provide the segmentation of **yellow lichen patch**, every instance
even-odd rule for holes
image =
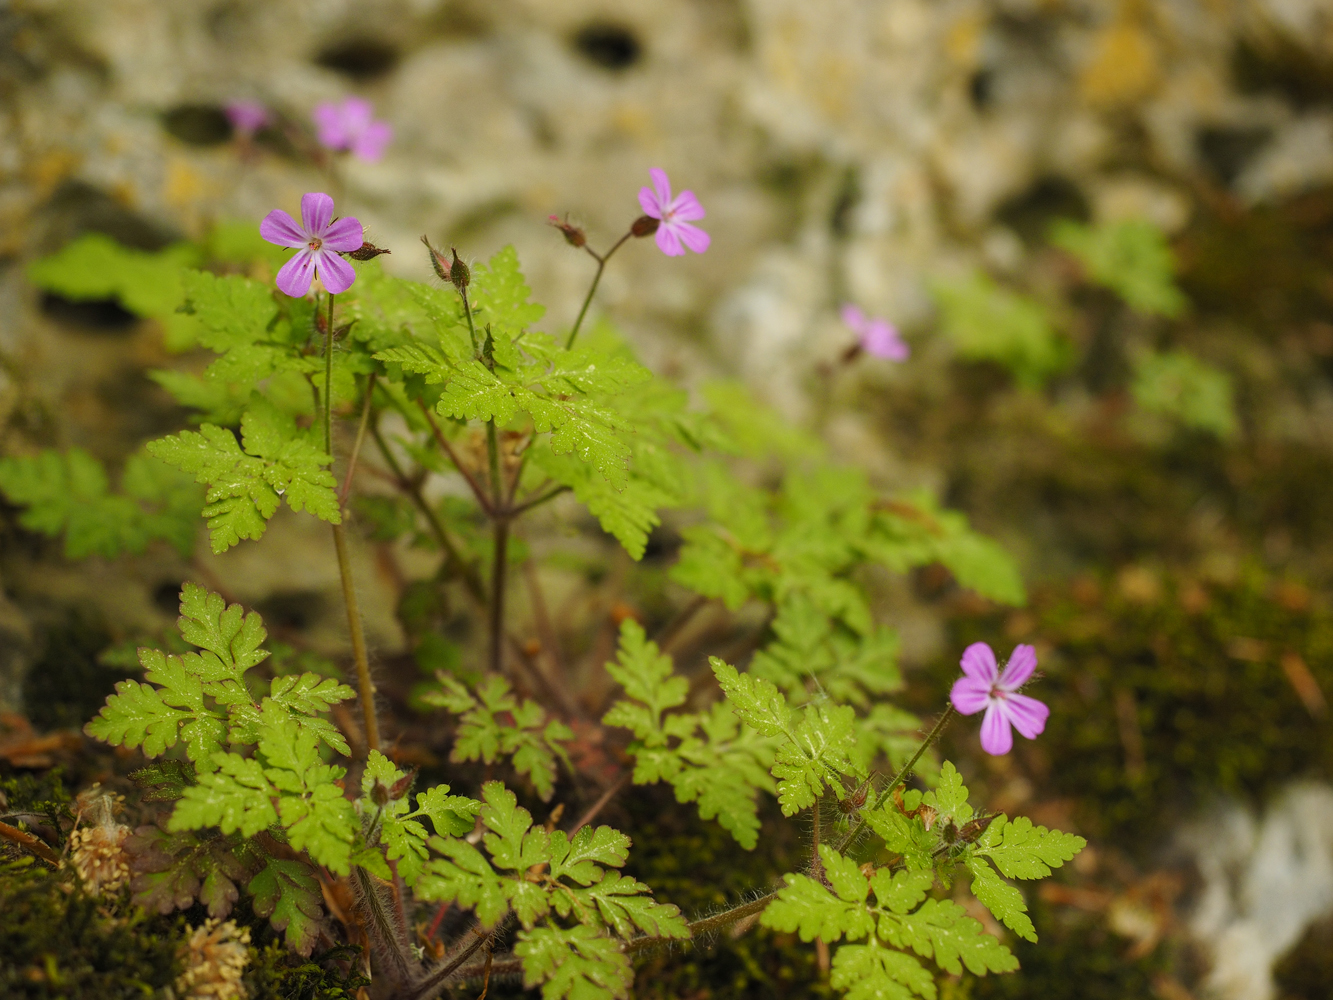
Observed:
[[[233,920],[223,922],[210,917],[203,925],[194,929],[184,947],[185,970],[175,982],[174,991],[179,1000],[242,1000],[248,995],[241,978],[249,959],[250,932],[248,928],[239,928]]]
[[[1151,39],[1141,27],[1132,23],[1119,23],[1102,30],[1093,41],[1092,54],[1081,75],[1080,90],[1084,99],[1090,103],[1103,106],[1123,105],[1147,96],[1157,86],[1160,70],[1157,55]]]

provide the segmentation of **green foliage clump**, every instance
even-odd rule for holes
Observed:
[[[1161,230],[1146,220],[1133,219],[1093,227],[1070,220],[1059,220],[1051,230],[1051,242],[1075,256],[1082,263],[1089,279],[1112,290],[1137,312],[1175,318],[1184,312],[1189,302],[1174,282],[1175,264],[1174,256]]]
[[[1231,380],[1226,373],[1185,351],[1148,353],[1137,360],[1131,390],[1135,403],[1144,411],[1173,419],[1186,428],[1211,434],[1222,440],[1234,438],[1239,430],[1233,403]]]
[[[63,453],[48,449],[32,457],[8,457],[0,460],[0,490],[10,502],[24,506],[18,522],[25,528],[53,538],[63,536],[65,557],[78,560],[93,555],[111,558],[127,553],[143,553],[150,542],[163,539],[184,555],[191,553],[197,531],[199,492],[184,476],[147,454],[135,452],[126,463],[121,479],[121,493],[112,492],[103,464],[82,449],[73,448]]]
[[[944,331],[953,343],[960,358],[994,361],[1007,367],[1021,386],[1032,389],[1038,388],[1050,377],[1065,369],[1073,358],[1069,343],[1056,329],[1043,305],[1033,298],[1005,288],[983,273],[977,272],[961,280],[937,283],[932,290]]]

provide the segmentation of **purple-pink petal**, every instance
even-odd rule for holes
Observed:
[[[1019,694],[1011,694],[999,701],[1004,713],[1013,726],[1026,738],[1033,739],[1043,732],[1050,710],[1045,704],[1033,698]]]
[[[334,211],[334,201],[328,194],[320,192],[311,192],[302,195],[301,206],[302,221],[305,229],[311,237],[322,239],[332,220]]]
[[[862,348],[870,355],[888,360],[899,361],[905,360],[910,354],[910,349],[906,343],[902,341],[896,328],[885,320],[876,319],[869,322],[861,332],[860,336]]]
[[[995,656],[990,646],[983,642],[976,642],[966,648],[961,658],[960,665],[965,674],[989,687],[995,684],[998,674]]]
[[[311,114],[317,128],[317,137],[320,144],[330,149],[341,149],[346,147],[349,138],[343,115],[338,106],[330,102],[324,102],[317,105]]]
[[[1025,683],[1032,675],[1037,665],[1037,659],[1035,649],[1032,645],[1021,644],[1015,647],[999,680],[999,686],[1008,691],[1015,691]]]
[[[708,233],[697,227],[685,222],[679,222],[668,226],[678,234],[681,243],[692,252],[701,254],[707,250],[711,243],[711,238]]]
[[[345,292],[354,282],[357,275],[349,263],[335,253],[323,250],[316,252],[318,276],[327,291],[334,294]]]
[[[669,256],[675,256],[684,255],[685,251],[676,230],[676,226],[664,223],[657,230],[655,237],[656,243],[663,253]]]
[[[323,236],[323,248],[338,252],[348,252],[359,249],[364,242],[364,231],[362,226],[355,217],[345,217],[334,222],[327,228]]]
[[[987,707],[991,700],[989,685],[970,677],[962,677],[955,682],[951,690],[950,699],[956,710],[962,715],[971,715]]]
[[[862,335],[866,327],[867,323],[865,315],[857,306],[850,304],[845,304],[842,308],[840,313],[842,321],[852,332]]]
[[[1007,754],[1012,748],[1013,742],[1009,719],[999,703],[992,703],[987,709],[982,725],[980,740],[982,748],[989,754],[997,756]]]
[[[687,190],[680,193],[670,204],[668,212],[672,219],[687,222],[697,221],[704,218],[706,214],[700,202],[691,190]]]
[[[252,101],[233,101],[226,104],[224,111],[230,123],[238,133],[250,135],[267,125],[270,117],[268,110],[263,104]]]
[[[304,249],[287,261],[277,273],[276,282],[279,289],[291,297],[298,298],[305,296],[309,290],[315,271],[315,254],[308,249]]]
[[[671,188],[668,176],[665,171],[659,168],[650,168],[649,174],[656,194],[658,206],[665,212],[672,200]]]
[[[310,238],[306,232],[300,228],[288,213],[280,209],[274,209],[262,220],[260,228],[261,237],[268,242],[281,246],[292,248],[302,248],[307,246]]]
[[[662,209],[653,191],[649,187],[645,186],[640,189],[639,196],[639,202],[644,213],[653,218],[662,218]]]
[[[351,145],[351,152],[360,159],[369,162],[378,161],[383,155],[385,149],[392,140],[393,130],[388,123],[377,121],[368,122],[360,133],[353,138]]]

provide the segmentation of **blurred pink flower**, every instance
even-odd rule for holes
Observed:
[[[259,102],[244,100],[230,101],[225,105],[224,112],[236,133],[243,137],[249,137],[270,123],[271,118],[270,113],[266,106]]]
[[[358,158],[370,162],[379,160],[393,136],[393,129],[388,123],[374,119],[372,103],[361,98],[350,97],[339,103],[325,102],[317,105],[312,114],[320,144],[333,151],[349,151]]]
[[[1016,646],[1002,675],[998,672],[995,655],[988,644],[979,642],[968,646],[960,661],[965,676],[955,681],[950,696],[955,709],[966,716],[985,710],[980,739],[983,750],[992,755],[1006,755],[1013,747],[1011,726],[1029,740],[1043,732],[1050,708],[1036,699],[1016,693],[1031,676],[1038,665],[1034,646],[1023,644]]]
[[[712,242],[708,233],[689,223],[705,218],[705,211],[692,191],[684,190],[673,199],[669,180],[664,170],[654,168],[649,171],[653,186],[640,188],[639,199],[642,209],[649,217],[660,220],[655,237],[657,245],[668,256],[684,255],[686,248],[696,253],[704,253]]]
[[[299,226],[288,213],[279,209],[272,210],[260,224],[261,237],[271,243],[299,250],[278,272],[276,282],[280,290],[292,297],[302,297],[308,292],[313,278],[318,275],[326,290],[333,294],[343,292],[351,286],[356,276],[352,267],[337,254],[360,250],[364,241],[363,228],[357,219],[349,217],[333,221],[334,201],[328,194],[314,192],[303,195],[301,203],[302,222]]]
[[[886,320],[878,318],[869,318],[856,306],[848,304],[841,308],[841,317],[845,325],[858,336],[862,350],[873,356],[894,361],[904,361],[910,356],[910,348],[901,338],[896,327]]]

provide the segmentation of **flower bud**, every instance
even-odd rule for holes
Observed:
[[[376,780],[370,791],[370,797],[372,802],[377,806],[382,808],[387,805],[391,798],[391,792],[389,787],[383,784],[380,780]]]
[[[439,278],[446,282],[451,281],[450,272],[451,265],[449,260],[431,246],[427,237],[423,235],[420,240],[427,248],[430,254],[432,267]]]
[[[449,278],[459,292],[464,293],[470,281],[470,271],[468,267],[459,257],[455,248],[451,248],[452,254],[452,261],[449,267]]]
[[[347,256],[359,261],[368,261],[379,255],[391,253],[391,250],[380,248],[367,241],[358,249],[348,252]]]
[[[414,768],[396,781],[393,785],[389,787],[389,798],[394,801],[402,799],[409,791],[415,781],[418,769]]]
[[[633,236],[637,238],[642,238],[655,234],[660,224],[660,220],[651,216],[643,215],[636,219],[633,223],[630,230]]]
[[[580,228],[569,223],[567,216],[563,223],[556,215],[551,215],[547,223],[560,230],[569,244],[577,248],[581,248],[586,245],[587,239],[585,232]]]

